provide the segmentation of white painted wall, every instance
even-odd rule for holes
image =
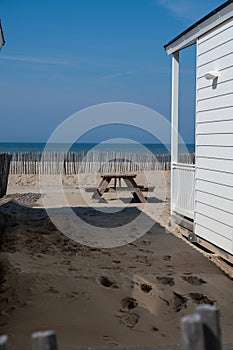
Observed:
[[[197,40],[197,94],[196,117],[196,163],[195,186],[195,233],[199,236],[214,244],[232,254],[233,254],[233,17],[205,34]],[[212,81],[206,80],[204,76],[208,71],[219,71],[219,77],[216,87],[212,86]]]

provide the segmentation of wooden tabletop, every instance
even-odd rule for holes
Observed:
[[[108,177],[115,178],[122,178],[127,177],[134,178],[138,175],[137,174],[131,173],[108,173],[106,174],[101,174],[101,177],[104,178],[110,178]]]

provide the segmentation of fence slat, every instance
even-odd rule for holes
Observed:
[[[208,350],[221,350],[221,338],[220,333],[219,314],[219,310],[215,306],[205,304],[207,305],[201,305],[196,308],[196,312],[201,316],[201,320],[202,322],[205,341],[205,349]]]
[[[38,332],[36,332],[32,333],[32,349],[35,350],[57,350],[57,341],[55,332],[51,330],[48,331]]]
[[[10,169],[11,154],[5,153],[1,154],[0,155],[0,198],[4,196],[6,194],[7,190],[8,177]]]
[[[205,350],[205,346],[203,329],[202,325],[201,316],[198,314],[194,314],[192,315],[183,317],[181,320],[181,325],[182,345],[182,349],[185,350]]]
[[[7,335],[4,335],[0,336],[0,350],[5,350],[7,349],[7,345],[8,339]]]

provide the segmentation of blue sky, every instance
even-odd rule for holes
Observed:
[[[75,0],[60,1],[42,0],[0,0],[0,15],[6,42],[0,53],[0,73],[1,119],[0,142],[45,142],[56,127],[70,115],[85,107],[105,102],[121,101],[140,104],[154,109],[169,119],[170,118],[171,60],[164,51],[163,45],[193,23],[224,2],[216,0]],[[193,142],[193,112],[194,106],[193,102],[195,79],[194,74],[195,50],[192,48],[183,53],[184,59],[181,63],[181,106],[180,131],[186,142]],[[150,137],[142,134],[141,142],[151,142]],[[98,140],[98,132],[92,133],[90,142]],[[133,132],[129,130],[129,138],[133,138]]]

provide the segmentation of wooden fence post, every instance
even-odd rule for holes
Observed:
[[[205,349],[208,350],[221,350],[221,339],[220,335],[219,314],[219,309],[212,305],[204,304],[206,305],[201,305],[196,308],[196,311],[201,317],[202,324],[205,341]]]
[[[10,163],[12,156],[13,155],[6,153],[2,153],[4,154],[0,154],[0,198],[2,197],[6,194],[7,190],[8,177],[9,175]]]
[[[5,350],[7,349],[7,345],[8,337],[6,335],[2,335],[1,337],[0,335],[0,350]]]
[[[205,347],[203,330],[201,318],[202,317],[198,314],[194,314],[192,315],[186,316],[181,319],[181,325],[182,345],[182,349],[185,350],[205,350]]]
[[[32,349],[35,350],[57,350],[57,344],[56,335],[54,331],[50,330],[49,331],[37,332],[32,333]]]

